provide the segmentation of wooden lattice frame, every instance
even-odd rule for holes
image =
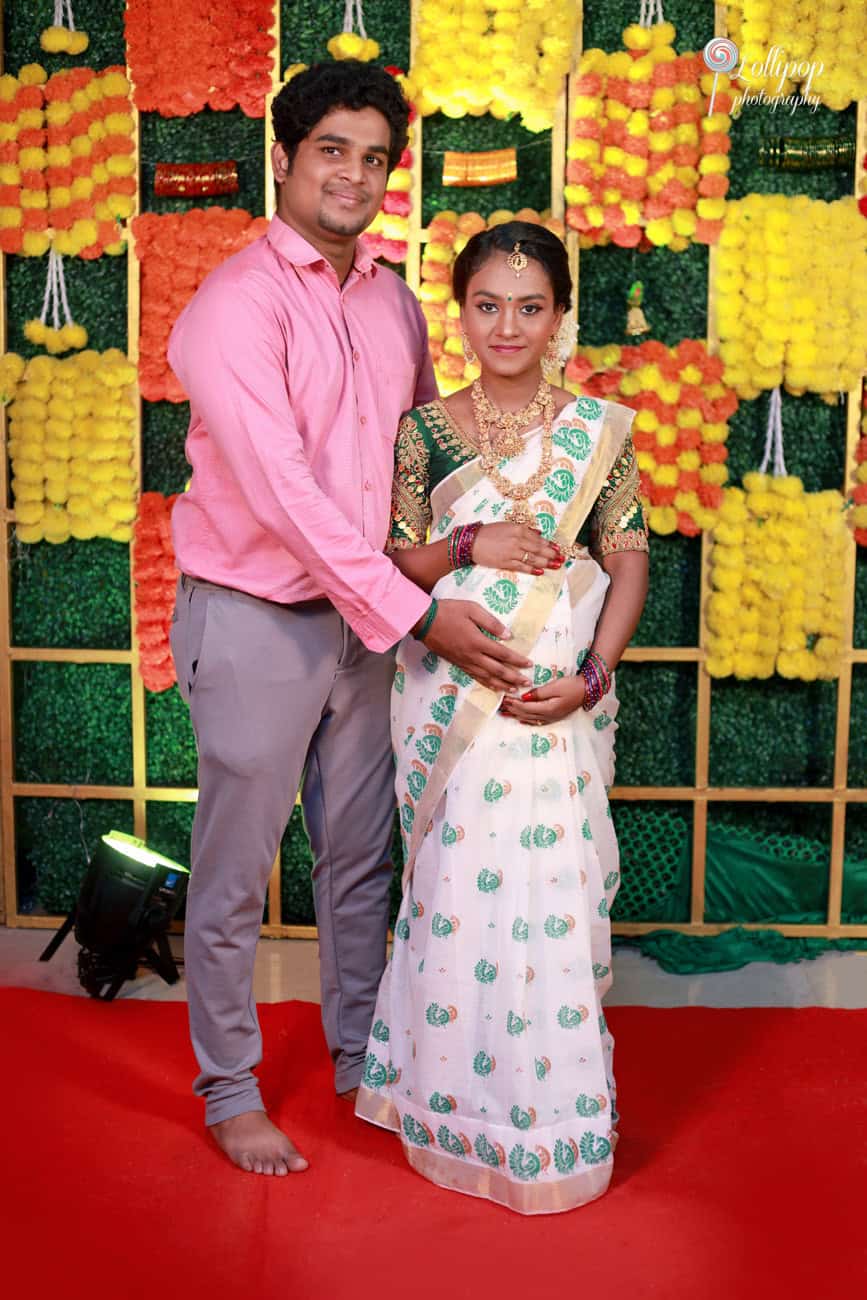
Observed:
[[[57,649],[11,645],[9,534],[15,514],[7,508],[8,484],[4,413],[2,417],[3,453],[0,457],[0,511],[4,532],[0,549],[0,850],[2,854],[0,921],[22,928],[53,929],[60,923],[58,917],[25,915],[18,911],[14,803],[16,797],[131,800],[135,834],[145,839],[147,802],[195,802],[197,791],[187,787],[149,787],[146,770],[145,690],[139,671],[136,644],[127,650]],[[848,788],[847,777],[853,664],[867,664],[867,649],[853,649],[855,590],[855,543],[850,537],[846,557],[846,626],[842,665],[838,685],[833,787],[709,787],[711,679],[705,670],[704,630],[700,619],[699,644],[691,647],[629,647],[624,657],[627,662],[695,664],[697,675],[697,716],[695,742],[695,778],[693,786],[614,786],[611,798],[634,801],[680,801],[692,804],[692,868],[690,914],[687,922],[618,922],[612,927],[617,934],[636,935],[662,929],[701,935],[720,933],[736,924],[707,923],[704,919],[708,804],[716,802],[797,803],[829,804],[833,807],[826,922],[819,924],[748,923],[746,929],[771,929],[788,936],[867,939],[867,924],[842,924],[841,913],[847,806],[867,802],[867,788]],[[62,785],[15,781],[12,694],[13,664],[26,661],[128,665],[131,676],[133,776],[132,786]],[[416,120],[407,280],[413,290],[419,286],[421,251],[427,233],[422,226],[422,118]],[[551,205],[554,216],[564,216],[562,176],[566,153],[569,96],[563,92],[552,133]],[[268,920],[261,932],[270,937],[316,938],[316,927],[285,925],[281,923],[280,860],[275,863],[268,890]],[[131,234],[128,262],[128,355],[137,361],[140,318],[140,268]],[[852,479],[861,408],[861,385],[848,394],[844,491]],[[0,355],[7,349],[5,254],[0,256]],[[867,152],[867,100],[858,104],[856,160]],[[275,90],[280,84],[280,2],[275,0],[273,26],[276,35]],[[567,236],[575,288],[576,314],[579,261],[577,234]],[[712,330],[716,251],[710,248],[708,329]],[[702,536],[701,601],[704,606],[708,577],[708,545]],[[725,4],[715,4],[715,33],[725,35]],[[141,422],[139,418],[136,441],[136,469],[141,483]],[[273,186],[266,182],[266,211],[273,213]],[[419,0],[412,0],[412,31],[415,40]],[[268,130],[266,126],[265,168],[270,178]],[[707,342],[712,351],[718,341],[710,331]],[[136,113],[136,157],[139,141]]]

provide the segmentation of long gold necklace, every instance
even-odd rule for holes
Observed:
[[[519,411],[503,411],[493,405],[478,379],[472,385],[471,396],[479,441],[480,460],[486,475],[503,497],[515,503],[507,512],[505,519],[535,526],[535,517],[527,505],[528,500],[538,491],[550,471],[553,461],[554,402],[550,386],[543,378],[532,401]],[[543,421],[541,461],[537,469],[525,482],[516,483],[504,476],[498,467],[500,460],[513,458],[524,451],[522,431],[540,414]],[[491,434],[492,427],[503,431],[494,444]]]

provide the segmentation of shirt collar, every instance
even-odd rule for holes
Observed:
[[[311,265],[328,261],[321,253],[293,228],[275,214],[272,218],[267,233],[268,240],[281,256],[291,263],[298,266]],[[353,268],[359,275],[375,274],[377,267],[363,240],[359,239],[356,244]]]

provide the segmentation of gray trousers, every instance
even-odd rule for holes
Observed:
[[[394,656],[369,652],[327,600],[284,606],[184,576],[179,580],[171,643],[181,693],[188,702],[197,744],[199,797],[192,831],[191,876],[186,913],[185,958],[191,1036],[200,1071],[193,1090],[205,1098],[208,1125],[263,1106],[253,1069],[261,1060],[262,1042],[252,991],[255,952],[270,872],[301,781],[304,816],[314,856],[313,885],[319,937],[323,1028],[334,1063],[337,1092],[354,1087],[360,1080],[379,981],[385,964],[394,798],[389,712]]]

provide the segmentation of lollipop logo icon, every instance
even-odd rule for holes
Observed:
[[[738,63],[739,54],[737,45],[729,39],[721,37],[716,37],[708,41],[703,50],[702,55],[704,63],[708,70],[714,73],[714,79],[708,111],[708,116],[713,113],[718,76],[733,71]]]

